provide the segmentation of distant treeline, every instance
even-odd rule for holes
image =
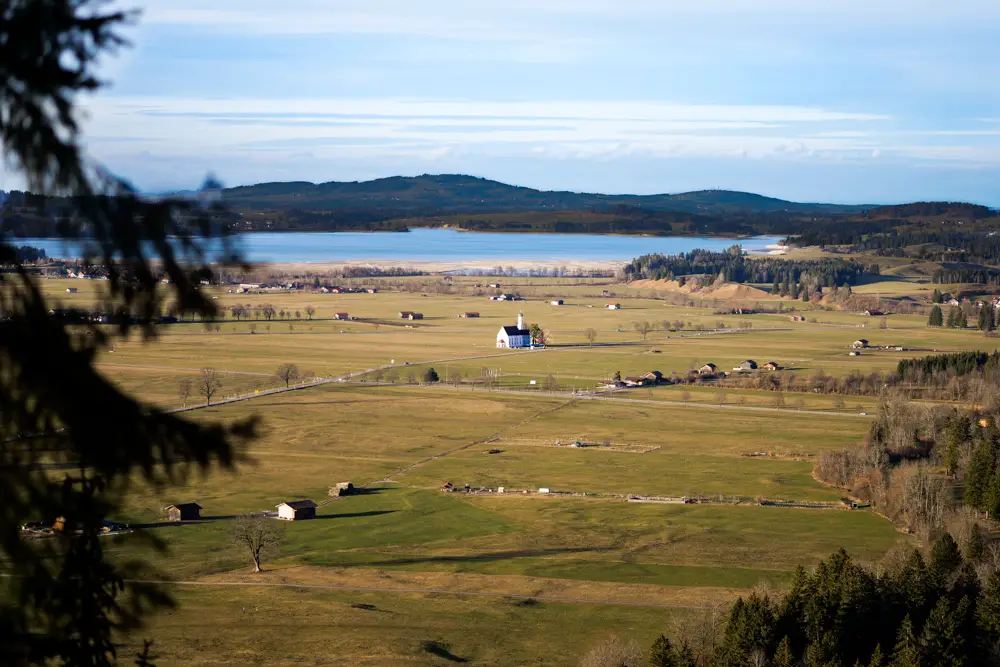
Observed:
[[[44,249],[26,245],[19,246],[15,246],[12,248],[16,257],[19,262],[35,262],[47,259],[46,253]]]
[[[923,383],[940,374],[945,374],[949,376],[963,376],[979,372],[985,372],[993,370],[1000,366],[1000,352],[989,353],[978,351],[972,351],[928,356],[916,359],[902,360],[897,364],[897,373],[905,382]]]
[[[911,257],[933,261],[985,264],[1000,264],[1000,235],[989,231],[969,231],[949,229],[896,228],[903,222],[895,220],[891,221],[866,222],[850,225],[831,225],[823,224],[788,239],[792,242],[802,245],[849,245],[852,251],[869,253],[881,256]]]
[[[675,255],[651,254],[638,257],[623,268],[623,277],[628,280],[646,279],[669,280],[679,276],[698,275],[715,275],[728,282],[759,283],[772,283],[776,286],[806,284],[821,288],[857,284],[859,278],[866,274],[878,274],[878,266],[866,267],[859,263],[839,259],[795,260],[765,257],[747,257],[739,246],[734,246],[726,252],[716,252],[699,249]]]
[[[932,275],[932,283],[939,284],[972,283],[990,285],[1000,285],[1000,269],[980,266],[947,266],[936,270]]]

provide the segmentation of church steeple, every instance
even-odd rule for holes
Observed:
[[[524,323],[523,312],[519,312],[518,317],[518,319],[517,323],[518,329],[524,330],[525,328]]]

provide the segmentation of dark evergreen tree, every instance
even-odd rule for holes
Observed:
[[[981,561],[985,553],[985,541],[980,527],[978,523],[974,523],[970,531],[970,535],[963,554],[967,562],[977,563]]]
[[[872,655],[868,664],[868,667],[884,667],[885,663],[885,657],[882,651],[881,644],[876,646],[875,650]]]
[[[934,304],[938,304],[942,303],[942,295],[939,289],[935,288],[932,293],[931,302]]]
[[[973,451],[965,481],[965,503],[970,506],[981,509],[986,509],[987,502],[994,475],[994,463],[992,445],[987,439],[980,439]]]
[[[906,616],[903,621],[898,632],[895,646],[893,652],[890,667],[922,667],[923,663],[921,661],[920,646],[915,636],[912,622],[909,616]],[[932,667],[930,664],[925,667]]]
[[[779,644],[777,649],[770,663],[771,667],[795,667],[796,661],[792,653],[789,638],[785,636]]]
[[[670,641],[665,635],[660,634],[651,647],[648,661],[649,667],[677,667],[677,657],[674,649]]]
[[[932,307],[929,315],[928,324],[929,326],[940,327],[943,325],[943,314],[941,308],[936,305]]]
[[[953,575],[962,564],[962,556],[958,545],[950,533],[945,532],[934,541],[930,554],[929,573],[932,580],[939,588],[947,585]]]
[[[959,620],[964,617],[964,611],[958,607],[968,606],[968,600],[964,597],[954,610],[947,597],[942,597],[932,611],[925,625],[920,641],[920,664],[936,667],[965,667],[967,656],[965,641],[959,626]]]
[[[994,312],[992,306],[984,305],[979,308],[977,321],[977,325],[980,330],[986,332],[992,331],[994,328]]]

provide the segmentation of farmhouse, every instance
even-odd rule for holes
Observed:
[[[653,384],[660,384],[663,380],[663,374],[656,370],[645,373],[641,377],[641,378],[648,381]]]
[[[344,312],[340,312],[335,314],[334,319],[337,320],[350,320],[349,314]]]
[[[194,520],[199,520],[202,507],[196,503],[182,503],[174,505],[169,505],[164,509],[167,515],[168,521],[174,522]]]
[[[717,371],[717,366],[713,363],[707,363],[698,369],[698,373],[701,375],[714,375]]]
[[[866,339],[859,339],[852,343],[851,347],[855,349],[864,349],[869,347],[869,341]]]
[[[531,346],[531,337],[530,333],[524,326],[523,313],[519,313],[518,318],[517,326],[505,326],[500,329],[497,335],[496,344],[497,348],[527,348]]]
[[[461,314],[460,313],[459,317],[464,318],[479,318],[481,313],[477,312],[466,312]]]
[[[761,369],[765,371],[775,371],[783,369],[778,363],[772,361],[764,364]]]
[[[329,486],[328,495],[332,497],[340,497],[354,494],[356,490],[352,482],[342,482],[330,487]]]
[[[742,372],[747,372],[752,371],[757,369],[758,367],[757,363],[753,360],[746,360],[738,365],[732,370]]]
[[[643,377],[630,376],[623,378],[624,384],[628,387],[639,387],[646,386],[651,383],[647,379]]]
[[[879,316],[883,316],[884,312],[880,310],[870,309],[865,310],[865,315],[870,317]]]
[[[560,306],[564,305],[564,300],[560,299],[555,299],[557,300],[553,300],[549,303],[553,306]]]
[[[285,502],[277,506],[278,514],[278,518],[286,520],[305,520],[315,518],[317,504],[310,500],[299,500],[297,501]]]
[[[609,310],[620,310],[622,306],[618,303],[608,303],[606,307]]]
[[[424,317],[422,313],[420,313],[409,311],[403,311],[399,313],[399,319],[416,320],[422,320]]]

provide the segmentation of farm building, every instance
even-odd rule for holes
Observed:
[[[348,320],[350,319],[349,314],[344,312],[339,312],[341,313],[336,313],[334,317],[335,320]]]
[[[66,288],[66,293],[73,294],[78,293],[78,288],[72,287],[68,288]]]
[[[764,364],[760,369],[767,371],[775,371],[783,369],[778,363],[772,361]]]
[[[849,356],[860,356],[860,351],[856,350],[852,350],[849,354]]]
[[[305,520],[315,518],[317,505],[316,503],[310,500],[299,500],[297,501],[286,502],[276,506],[278,513],[278,518],[286,520]]]
[[[645,373],[640,377],[654,384],[660,384],[663,380],[663,374],[656,370]]]
[[[487,286],[490,288],[499,289],[501,286],[501,284],[499,283],[492,283]]]
[[[555,299],[557,300],[551,300],[550,305],[556,306],[560,306],[564,305],[564,300],[560,299]]]
[[[531,346],[531,337],[530,333],[524,326],[523,313],[519,313],[518,318],[517,326],[505,326],[500,329],[497,335],[496,342],[497,348],[527,348]]]
[[[747,360],[734,367],[733,371],[746,372],[756,370],[758,366],[756,362],[752,360]]]
[[[870,317],[879,316],[883,316],[884,312],[880,310],[870,309],[865,310],[865,315]]]
[[[460,313],[459,317],[464,318],[479,318],[481,313],[477,312],[466,312],[461,314]]]
[[[402,311],[398,314],[400,319],[415,320],[422,320],[424,316],[422,313],[418,313],[410,311]]]
[[[866,339],[859,339],[852,343],[851,347],[855,349],[864,349],[869,347],[869,341]]]
[[[717,371],[717,366],[713,363],[707,363],[698,369],[698,373],[701,375],[714,375]]]
[[[651,385],[655,383],[644,376],[629,376],[622,379],[627,387],[642,387]]]
[[[181,504],[169,505],[165,508],[168,520],[174,522],[196,520],[201,519],[200,512],[203,508],[196,503],[179,503]]]
[[[606,307],[609,310],[620,310],[622,306],[618,303],[608,303]]]

